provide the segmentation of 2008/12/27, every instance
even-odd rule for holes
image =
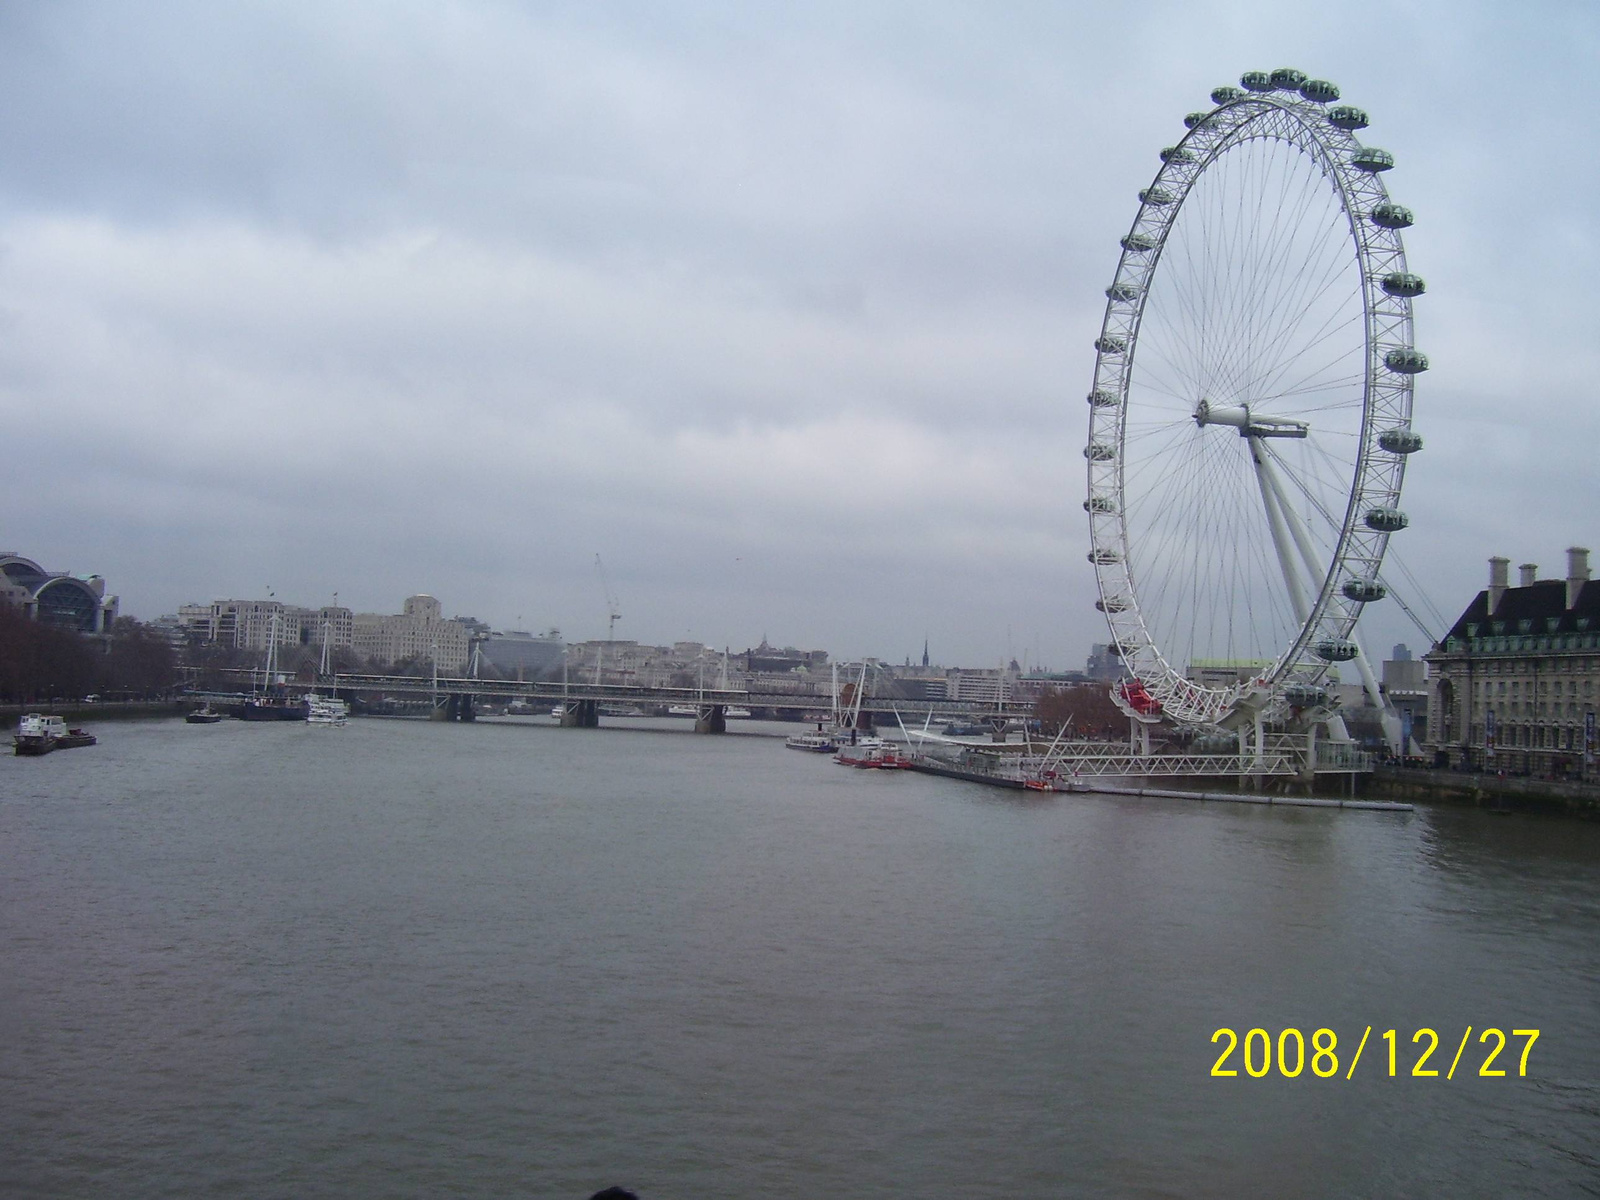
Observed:
[[[1275,1043],[1265,1028],[1252,1028],[1245,1033],[1242,1057],[1246,1075],[1259,1079],[1271,1073],[1275,1061],[1280,1075],[1290,1078],[1299,1077],[1308,1067],[1317,1078],[1329,1078],[1339,1073],[1338,1035],[1326,1026],[1313,1032],[1308,1064],[1306,1038],[1298,1028],[1286,1028],[1279,1033]],[[1493,1027],[1482,1030],[1478,1042],[1491,1048],[1476,1072],[1481,1077],[1504,1077],[1508,1072],[1493,1065],[1508,1043],[1504,1031]],[[1437,1077],[1440,1071],[1426,1066],[1439,1044],[1438,1034],[1431,1028],[1420,1028],[1412,1035],[1411,1042],[1423,1048],[1409,1073],[1415,1077]],[[1227,1044],[1209,1072],[1214,1077],[1235,1077],[1240,1073],[1226,1065],[1241,1041],[1231,1028],[1219,1028],[1210,1039],[1213,1045],[1226,1038]],[[1536,1029],[1513,1029],[1512,1037],[1526,1037],[1516,1074],[1525,1078],[1529,1053],[1540,1032]],[[1391,1028],[1380,1035],[1388,1045],[1388,1076],[1398,1075],[1398,1031]],[[1453,1078],[1473,1031],[1469,1025],[1464,1033],[1445,1077]],[[1373,1027],[1366,1027],[1345,1078],[1352,1078]]]

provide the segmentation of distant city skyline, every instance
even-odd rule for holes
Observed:
[[[1097,612],[1082,503],[1085,405],[1105,291],[1140,190],[1211,90],[1251,69],[1295,65],[1335,82],[1373,118],[1365,139],[1394,153],[1391,192],[1418,215],[1406,247],[1429,290],[1417,302],[1417,341],[1433,365],[1417,386],[1416,425],[1427,445],[1409,466],[1396,551],[1427,596],[1412,607],[1459,613],[1495,553],[1558,571],[1567,546],[1595,544],[1597,230],[1586,94],[1600,19],[1592,5],[1158,4],[1135,13],[1086,5],[682,5],[659,11],[572,4],[450,7],[86,3],[8,6],[0,20],[0,412],[10,450],[0,492],[20,552],[109,580],[127,613],[151,619],[186,603],[277,594],[383,613],[420,590],[502,629],[558,626],[573,640],[605,636],[609,606],[593,561],[602,554],[630,639],[756,644],[763,632],[844,656],[920,657],[924,635],[944,662],[1081,664],[1107,631]],[[1396,605],[1381,602],[1361,622],[1368,651],[1425,641]]]

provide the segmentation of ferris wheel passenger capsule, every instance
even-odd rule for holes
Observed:
[[[1334,84],[1326,80],[1308,79],[1300,86],[1299,91],[1303,98],[1313,103],[1326,104],[1338,100],[1340,96],[1339,88]]]
[[[1230,85],[1224,85],[1211,90],[1210,97],[1213,103],[1219,106],[1244,98],[1247,94],[1244,90]]]
[[[1386,229],[1397,230],[1411,227],[1414,222],[1414,214],[1406,207],[1388,202],[1375,205],[1369,217],[1373,224]]]
[[[1188,114],[1184,118],[1184,124],[1186,128],[1192,130],[1202,123],[1209,117],[1210,113],[1200,112],[1193,112]]]
[[[1293,68],[1280,68],[1271,72],[1270,81],[1274,90],[1287,91],[1298,91],[1308,78],[1304,72]]]
[[[1334,127],[1347,131],[1354,131],[1366,128],[1370,123],[1367,113],[1358,107],[1347,105],[1341,105],[1328,110],[1328,120]]]
[[[1426,355],[1412,347],[1398,347],[1388,351],[1383,358],[1387,368],[1397,373],[1413,375],[1426,371],[1430,365]]]
[[[1096,349],[1103,353],[1110,354],[1122,354],[1126,349],[1126,342],[1122,339],[1107,335],[1103,335],[1095,340],[1094,345]]]
[[[1360,170],[1373,174],[1392,169],[1396,162],[1391,153],[1376,147],[1362,147],[1351,156],[1351,164]]]
[[[1083,502],[1084,511],[1091,513],[1111,513],[1115,511],[1115,503],[1111,498],[1103,496],[1095,496],[1087,499]]]
[[[1125,302],[1131,302],[1138,298],[1140,291],[1137,286],[1127,283],[1115,283],[1104,290],[1108,299]]]
[[[1120,403],[1118,394],[1110,390],[1098,389],[1088,394],[1088,402],[1092,407],[1101,408],[1115,407]]]
[[[1405,455],[1417,452],[1423,447],[1422,436],[1409,428],[1386,430],[1380,433],[1377,440],[1380,448],[1391,453]]]
[[[1370,579],[1349,579],[1342,585],[1341,592],[1347,599],[1363,603],[1368,603],[1383,599],[1387,594],[1387,588],[1377,581]]]
[[[1106,548],[1091,551],[1088,556],[1088,561],[1097,565],[1111,565],[1121,562],[1121,555],[1115,550]]]
[[[1147,252],[1153,250],[1157,244],[1154,239],[1143,233],[1133,232],[1122,238],[1119,242],[1125,250],[1132,252]]]
[[[1355,659],[1359,652],[1355,642],[1344,639],[1325,639],[1315,644],[1314,651],[1317,656],[1327,662],[1346,662]]]
[[[1084,455],[1088,460],[1096,462],[1103,462],[1115,460],[1116,452],[1114,447],[1105,443],[1091,442],[1084,448]]]
[[[1161,150],[1159,156],[1163,163],[1175,162],[1186,163],[1195,161],[1195,156],[1193,152],[1185,148],[1177,147],[1166,147]]]
[[[1291,706],[1302,708],[1319,706],[1325,703],[1328,697],[1325,689],[1315,685],[1300,683],[1287,686],[1284,692],[1284,697]]]
[[[1402,298],[1412,298],[1422,295],[1426,290],[1425,282],[1420,276],[1410,273],[1396,272],[1385,275],[1381,282],[1382,289],[1391,296]]]
[[[1095,608],[1103,613],[1118,613],[1126,610],[1129,606],[1127,601],[1117,598],[1096,600]]]
[[[1409,518],[1403,511],[1390,507],[1376,507],[1367,511],[1364,517],[1364,522],[1368,528],[1381,533],[1394,533],[1405,529],[1409,523]]]
[[[1240,81],[1241,86],[1249,92],[1263,93],[1273,91],[1274,87],[1270,73],[1263,71],[1250,71],[1243,74]]]
[[[1153,206],[1160,207],[1172,204],[1175,196],[1164,188],[1156,187],[1151,187],[1139,190],[1138,197],[1143,203]]]

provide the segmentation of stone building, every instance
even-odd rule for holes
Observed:
[[[441,602],[431,596],[419,593],[404,600],[401,614],[358,613],[353,616],[351,645],[356,654],[376,664],[391,665],[410,659],[419,659],[436,662],[440,673],[458,675],[465,670],[470,652],[468,627],[457,621],[443,619]]]
[[[1594,770],[1596,691],[1600,686],[1600,581],[1591,581],[1587,548],[1569,548],[1565,579],[1539,579],[1536,564],[1522,564],[1518,586],[1509,585],[1509,559],[1490,558],[1489,586],[1477,595],[1445,637],[1425,658],[1429,665],[1430,685],[1427,747],[1442,765],[1560,777],[1579,777]]]
[[[321,646],[325,635],[331,647],[349,647],[352,641],[353,613],[346,607],[329,605],[314,609],[285,604],[274,600],[229,600],[214,600],[209,604],[186,604],[180,607],[177,617],[189,640],[196,643],[213,643],[254,651],[264,651],[271,640],[281,647],[300,645]]]

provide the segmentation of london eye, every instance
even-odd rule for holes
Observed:
[[[1390,200],[1384,181],[1395,157],[1358,139],[1369,118],[1328,82],[1284,69],[1252,73],[1211,93],[1212,107],[1185,117],[1186,135],[1160,153],[1161,167],[1142,191],[1107,294],[1089,403],[1087,512],[1101,609],[1130,686],[1176,721],[1219,726],[1239,714],[1318,704],[1332,667],[1352,662],[1376,691],[1353,629],[1364,607],[1387,595],[1380,571],[1388,541],[1409,524],[1399,502],[1407,458],[1423,444],[1412,428],[1413,386],[1429,363],[1413,342],[1412,305],[1425,283],[1408,270],[1401,236],[1413,213]]]

